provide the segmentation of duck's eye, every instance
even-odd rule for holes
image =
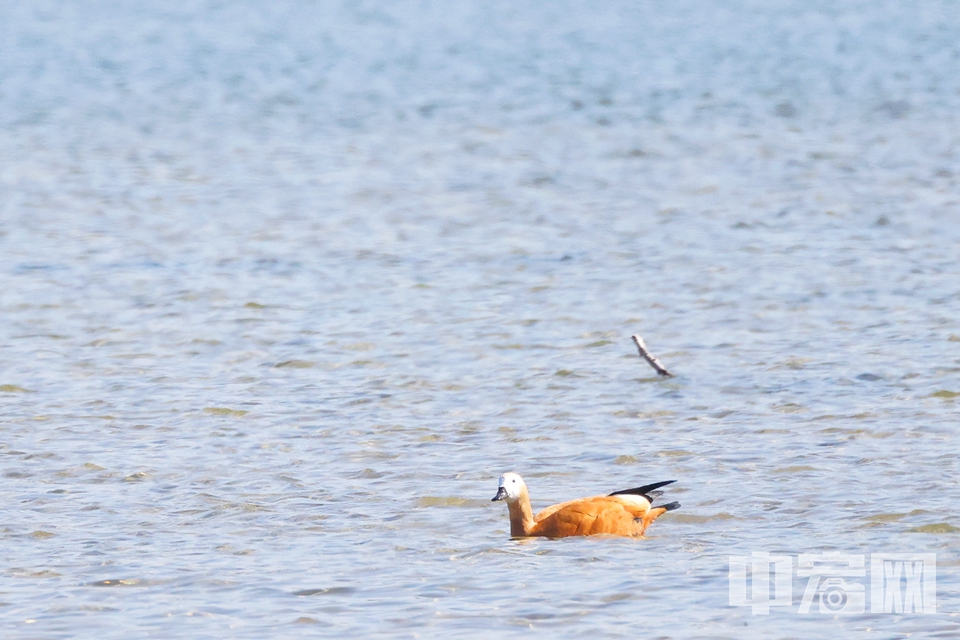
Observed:
[[[512,479],[511,481],[512,483],[516,483],[516,479]]]

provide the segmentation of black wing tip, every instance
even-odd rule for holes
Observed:
[[[643,496],[648,493],[659,488],[676,482],[676,480],[668,480],[630,489],[616,491],[608,495],[611,496],[629,494],[639,495]]]

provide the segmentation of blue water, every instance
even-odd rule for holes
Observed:
[[[0,454],[0,627],[9,638],[130,637],[645,637],[684,638],[953,637],[960,633],[958,413],[960,374],[960,28],[956,2],[738,3],[277,2],[79,3],[34,1],[0,6]],[[763,615],[729,604],[728,557],[762,551],[793,557],[816,553],[937,553],[937,615],[797,613],[807,579],[794,575],[792,604]],[[665,498],[684,505],[653,524],[646,539],[510,540],[506,509],[491,500],[503,471],[524,475],[535,506],[675,478]],[[637,356],[629,337],[638,332],[676,377],[659,379]]]

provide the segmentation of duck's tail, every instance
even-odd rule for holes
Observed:
[[[641,536],[649,526],[660,516],[669,511],[677,510],[681,506],[679,502],[675,501],[663,505],[659,505],[651,507],[641,520]]]

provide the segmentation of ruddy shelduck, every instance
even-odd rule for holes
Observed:
[[[527,487],[523,479],[517,473],[506,473],[500,477],[498,491],[492,501],[506,500],[509,511],[512,537],[527,537],[538,536],[554,538],[603,534],[634,537],[643,535],[649,525],[661,515],[680,506],[679,502],[672,502],[664,505],[652,506],[653,500],[664,493],[658,489],[675,481],[663,481],[631,489],[616,491],[608,495],[583,498],[553,505],[533,516]]]

